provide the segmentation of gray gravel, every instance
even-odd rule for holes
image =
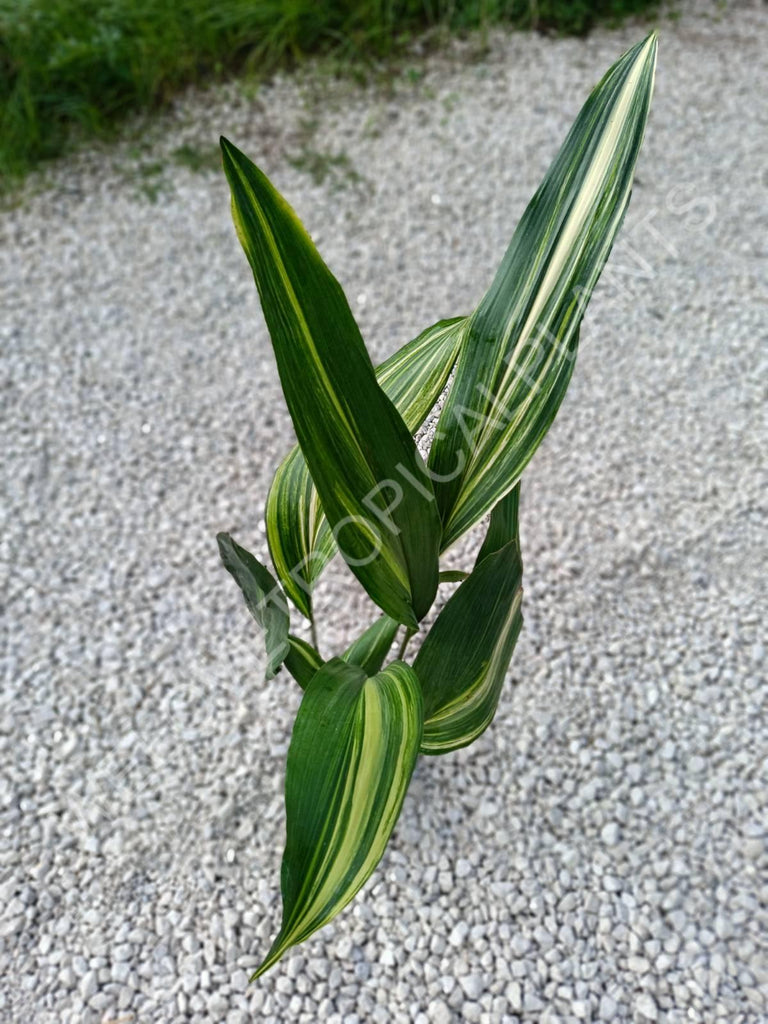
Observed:
[[[466,312],[485,288],[514,225],[592,82],[644,30],[637,26],[571,41],[496,34],[479,61],[476,41],[406,63],[391,83],[362,90],[318,73],[277,81],[253,98],[237,87],[185,98],[172,115],[110,151],[92,150],[50,171],[50,185],[2,216],[0,258],[6,467],[1,558],[6,608],[0,717],[0,1019],[23,1022],[236,1021],[418,1024],[609,1021],[741,1024],[768,1020],[768,732],[765,703],[766,339],[768,8],[688,2],[663,28],[656,100],[629,219],[583,330],[583,349],[564,409],[524,480],[522,521],[527,621],[495,724],[470,750],[420,762],[392,845],[361,899],[255,986],[246,980],[278,925],[284,758],[300,692],[285,676],[262,685],[258,637],[217,557],[214,532],[225,528],[263,555],[263,497],[291,431],[249,272],[233,235],[222,174],[179,167],[169,155],[184,143],[210,149],[222,130],[261,163],[296,205],[349,294],[374,354],[381,358],[438,316]],[[326,650],[344,642],[370,609],[356,590],[342,597],[343,568],[334,567],[323,587]]]

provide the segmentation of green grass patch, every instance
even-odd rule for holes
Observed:
[[[17,176],[39,162],[60,155],[77,137],[108,137],[126,114],[161,106],[186,84],[206,82],[244,71],[263,75],[315,52],[336,52],[351,60],[387,56],[401,50],[415,32],[440,25],[456,32],[486,27],[497,22],[567,33],[584,33],[597,21],[616,21],[624,16],[656,9],[659,0],[173,0],[0,0],[0,176]]]

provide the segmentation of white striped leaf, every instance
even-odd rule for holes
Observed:
[[[443,525],[442,551],[481,518],[515,484],[553,420],[571,377],[583,312],[611,248],[628,204],[635,165],[642,140],[652,93],[657,47],[655,32],[619,58],[591,94],[519,224],[491,287],[470,319],[457,363],[455,379],[442,412],[429,461]]]
[[[442,754],[468,745],[486,729],[494,717],[503,683],[522,624],[522,572],[518,528],[519,483],[494,509],[486,539],[473,570],[448,601],[433,625],[414,661],[414,668],[422,688],[425,720],[421,751],[425,754]]]
[[[250,553],[239,545],[226,533],[218,533],[217,540],[220,556],[225,567],[240,587],[247,607],[264,632],[267,659],[266,678],[270,679],[276,674],[289,652],[289,616],[286,598],[269,571]]]
[[[306,939],[344,908],[369,878],[380,859],[398,817],[418,753],[422,730],[422,701],[418,681],[411,667],[397,661],[370,679],[361,668],[333,658],[316,673],[305,692],[294,727],[287,760],[286,787],[286,841],[281,874],[283,912],[281,929],[254,977],[258,977],[276,963],[288,948]]]
[[[228,141],[222,138],[223,164],[231,188],[233,216],[239,237],[252,268],[272,340],[282,387],[298,440],[331,525],[346,561],[372,599],[396,620],[414,626],[431,606],[437,587],[440,524],[426,471],[407,426],[377,383],[373,367],[341,287],[326,266],[293,211],[260,170]]]
[[[286,593],[306,617],[312,618],[311,592],[315,582],[336,551],[336,546],[300,447],[296,444],[279,466],[268,494],[266,510],[266,525],[271,557]],[[399,350],[376,369],[377,380],[400,414],[411,433],[417,429],[434,406],[445,386],[458,353],[466,318],[439,321]]]

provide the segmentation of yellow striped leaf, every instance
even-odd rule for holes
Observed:
[[[336,546],[300,447],[296,444],[279,466],[269,492],[266,510],[266,525],[271,557],[285,591],[304,615],[312,619],[311,591],[315,582],[336,551]],[[377,380],[402,417],[408,429],[413,432],[419,427],[443,391],[458,353],[466,318],[439,321],[403,347],[376,369]]]
[[[442,754],[468,745],[486,729],[494,717],[503,683],[522,624],[522,571],[518,527],[519,484],[494,509],[486,538],[473,571],[453,594],[436,620],[417,655],[413,666],[422,687],[425,719],[421,753]]]
[[[228,141],[222,138],[223,164],[231,188],[233,216],[239,237],[252,268],[274,348],[280,380],[299,443],[342,554],[374,602],[402,624],[415,625],[431,606],[437,587],[440,522],[425,469],[408,428],[378,384],[375,372],[341,287],[322,260],[297,217],[261,171]]]
[[[361,668],[333,658],[316,673],[305,692],[294,727],[287,762],[286,787],[286,841],[281,876],[283,911],[281,930],[253,978],[258,977],[276,963],[288,948],[306,939],[344,908],[369,878],[380,859],[398,817],[418,753],[422,730],[422,698],[415,672],[402,662],[395,662],[370,679]]]
[[[443,525],[442,551],[448,547],[514,486],[555,416],[570,378],[577,349],[580,320],[624,216],[652,95],[657,46],[655,32],[619,58],[591,94],[519,224],[489,291],[471,317],[458,359],[455,378],[443,410],[429,461]]]

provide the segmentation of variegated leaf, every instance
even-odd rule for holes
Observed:
[[[522,623],[522,573],[518,529],[519,484],[494,508],[486,540],[472,572],[451,597],[437,618],[414,661],[414,667],[423,691],[425,720],[421,751],[426,754],[442,754],[468,745],[484,731],[493,719],[501,690]]]
[[[281,875],[283,913],[281,929],[266,957],[253,977],[258,977],[276,963],[289,947],[301,942],[333,918],[349,902],[368,879],[382,855],[398,817],[418,753],[423,721],[421,693],[414,671],[402,662],[394,662],[379,674],[368,678],[362,668],[333,658],[316,673],[305,692],[294,727],[287,760],[286,789],[286,842]]]
[[[252,268],[272,340],[282,387],[298,440],[329,521],[345,560],[376,604],[400,622],[414,626],[431,606],[437,587],[440,524],[425,468],[406,424],[377,383],[375,372],[341,287],[322,260],[293,211],[260,170],[228,141],[222,138],[223,164],[232,192],[232,212],[239,237]]]
[[[481,518],[515,484],[553,420],[572,373],[582,315],[608,255],[628,204],[635,165],[642,140],[652,93],[657,46],[655,32],[621,57],[592,92],[519,224],[489,291],[470,319],[451,390],[442,411],[429,462],[443,525],[442,551]]]
[[[300,447],[296,444],[279,466],[268,495],[266,511],[266,525],[271,557],[285,591],[306,617],[312,618],[311,592],[314,584],[325,566],[336,552],[336,546]],[[394,404],[410,431],[415,431],[433,407],[444,388],[458,353],[466,317],[439,322],[421,333],[378,367],[376,377],[381,387]]]
[[[269,571],[250,553],[239,545],[226,533],[218,533],[217,540],[221,559],[226,569],[234,578],[241,590],[247,607],[264,632],[267,660],[266,678],[270,679],[275,675],[289,652],[288,634],[289,626],[289,616],[286,598]]]

